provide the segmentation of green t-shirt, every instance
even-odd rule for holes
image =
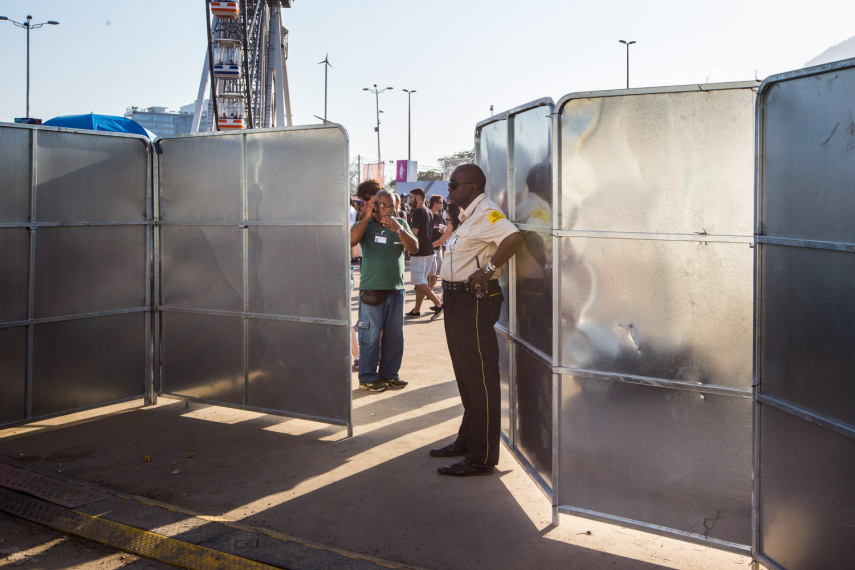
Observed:
[[[369,222],[359,243],[362,249],[362,258],[360,282],[359,289],[364,290],[404,290],[404,248],[400,238],[397,233],[379,224],[372,218]],[[394,219],[407,231],[411,231],[405,219],[395,217]]]

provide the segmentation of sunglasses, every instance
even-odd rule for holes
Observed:
[[[453,179],[449,181],[448,188],[450,190],[454,190],[458,188],[460,186],[468,184],[475,184],[471,182],[459,182]]]

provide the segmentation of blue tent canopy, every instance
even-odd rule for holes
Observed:
[[[90,113],[91,114],[62,116],[53,118],[44,122],[43,125],[70,128],[114,132],[137,134],[145,136],[152,140],[157,139],[157,135],[146,129],[134,120],[117,116],[102,115]]]

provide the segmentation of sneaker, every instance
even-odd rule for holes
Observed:
[[[409,311],[410,312],[405,313],[405,317],[410,318],[415,318],[420,317],[421,313],[413,310]]]
[[[386,391],[390,387],[387,383],[381,380],[375,380],[375,381],[364,383],[360,383],[360,389],[368,390],[372,392],[382,392]]]
[[[397,390],[402,389],[408,385],[408,382],[402,380],[398,378],[394,379],[387,379],[383,380],[390,389]]]
[[[436,310],[433,316],[431,316],[430,320],[433,321],[439,318],[443,311],[444,306],[440,305]]]

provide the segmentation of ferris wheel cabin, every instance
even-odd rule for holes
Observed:
[[[213,69],[215,77],[225,79],[235,79],[241,76],[242,43],[239,40],[227,38],[216,38],[213,45],[214,61]]]
[[[216,17],[224,19],[236,19],[239,14],[238,2],[210,1],[212,14]]]
[[[244,116],[244,100],[242,96],[238,94],[231,94],[227,93],[222,95],[219,100],[218,117],[218,126],[219,130],[225,130],[246,129],[246,122]]]

